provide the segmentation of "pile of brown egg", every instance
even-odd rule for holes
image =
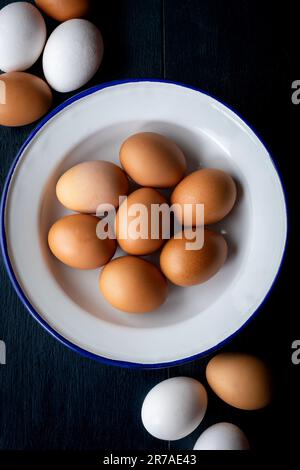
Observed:
[[[76,269],[95,269],[103,266],[99,280],[99,287],[106,300],[118,310],[133,313],[150,312],[163,304],[167,297],[168,289],[167,279],[177,286],[190,286],[206,282],[220,270],[227,258],[227,244],[223,235],[205,227],[223,219],[231,210],[235,204],[237,192],[233,178],[222,170],[209,168],[198,170],[185,176],[187,166],[185,156],[177,144],[164,136],[153,132],[143,132],[129,136],[123,143],[120,150],[120,162],[123,169],[113,163],[105,161],[87,161],[76,165],[64,173],[57,182],[56,193],[58,200],[68,209],[78,213],[64,217],[53,224],[49,232],[48,241],[52,253],[62,262]],[[169,239],[164,239],[162,230],[163,218],[152,220],[151,209],[153,205],[170,205],[166,197],[158,189],[172,188],[170,202],[174,210],[180,230]],[[98,207],[104,204],[117,210],[113,231],[116,237],[99,237],[99,219]],[[147,237],[132,235],[128,228],[137,218],[135,207],[142,207],[146,209]],[[187,244],[196,238],[201,230],[204,235],[204,242],[199,248],[187,249]],[[153,263],[140,257],[160,251],[160,269]],[[184,218],[185,211],[178,210],[188,204],[191,208],[191,226],[187,230]],[[196,211],[198,203],[204,206],[204,219],[201,226],[197,227]],[[129,192],[129,177],[131,181],[140,186],[128,195],[119,206],[120,196],[126,196]],[[118,245],[128,255],[118,257],[112,260]],[[154,227],[154,222],[160,226]]]

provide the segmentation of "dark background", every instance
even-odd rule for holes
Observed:
[[[253,449],[268,451],[270,456],[280,449],[286,452],[297,448],[297,426],[300,415],[297,388],[300,368],[291,363],[291,341],[300,339],[299,310],[296,301],[299,255],[297,243],[299,186],[297,164],[299,160],[298,133],[300,108],[291,103],[291,82],[300,78],[299,43],[299,2],[286,1],[277,6],[275,1],[243,0],[99,0],[92,19],[102,31],[105,44],[105,57],[99,72],[88,86],[106,81],[135,77],[162,78],[182,82],[199,88],[231,106],[253,126],[271,151],[286,190],[289,213],[289,240],[287,253],[277,282],[255,319],[227,346],[226,350],[240,350],[257,354],[270,362],[276,382],[276,395],[272,406],[261,411],[249,412],[232,409],[209,392],[209,408],[201,427],[185,439],[170,443],[155,439],[144,430],[140,417],[141,404],[148,390],[158,382],[171,376],[185,375],[197,378],[205,384],[204,370],[208,358],[178,367],[161,370],[129,370],[106,366],[81,357],[60,344],[42,329],[21,304],[13,290],[1,262],[0,339],[5,340],[7,347],[7,364],[0,367],[0,450],[28,449],[133,450],[165,451],[192,448],[201,431],[215,422],[224,420],[234,422],[246,432]],[[15,155],[35,124],[21,128],[13,129],[0,126],[0,159],[2,184]],[[55,94],[55,105],[65,100],[69,95]],[[40,61],[29,71],[42,75]],[[57,24],[53,21],[47,20],[49,32]],[[0,0],[0,7],[11,2]]]

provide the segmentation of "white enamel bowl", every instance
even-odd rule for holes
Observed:
[[[282,260],[286,237],[286,211],[283,191],[276,171],[268,152],[255,134],[235,113],[208,95],[181,85],[166,82],[138,81],[102,85],[83,92],[62,105],[45,118],[21,149],[8,177],[2,200],[2,248],[8,272],[18,294],[32,315],[54,336],[73,349],[86,355],[109,363],[133,367],[161,367],[186,361],[206,353],[227,340],[246,324],[262,302],[271,288]],[[205,284],[188,288],[170,287],[170,294],[165,304],[153,313],[138,315],[125,314],[110,307],[98,291],[99,270],[82,272],[66,267],[54,259],[47,246],[47,231],[53,222],[66,212],[55,198],[55,184],[59,176],[72,165],[85,160],[102,159],[118,163],[118,151],[121,143],[129,134],[146,130],[159,132],[175,140],[187,155],[190,170],[202,167],[215,167],[228,171],[238,183],[238,201],[232,213],[214,229],[224,231],[230,247],[229,258],[220,272]]]

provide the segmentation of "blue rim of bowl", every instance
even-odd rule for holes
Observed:
[[[28,311],[41,326],[56,339],[73,351],[78,353],[83,356],[89,358],[107,365],[112,365],[124,368],[147,369],[158,369],[181,365],[203,357],[208,355],[223,347],[242,331],[256,315],[267,299],[271,292],[278,277],[284,258],[287,239],[287,209],[285,191],[277,168],[267,147],[257,133],[235,110],[212,95],[198,88],[170,80],[138,78],[136,79],[127,79],[108,82],[91,87],[76,94],[59,105],[44,117],[30,134],[21,147],[14,160],[7,175],[1,199],[0,210],[0,223],[1,227],[0,238],[0,244],[5,266],[10,280],[19,298]],[[5,217],[6,203],[9,191],[10,183],[15,169],[24,151],[35,136],[44,126],[48,121],[61,111],[73,103],[89,95],[107,88],[128,83],[138,83],[140,82],[165,83],[199,92],[213,99],[227,108],[246,124],[255,135],[266,150],[277,174],[282,188],[286,222],[285,239],[281,260],[271,286],[260,304],[243,325],[232,334],[214,346],[200,353],[170,362],[147,364],[123,361],[109,358],[92,353],[76,345],[65,338],[61,335],[48,324],[34,308],[27,298],[15,275],[8,253],[5,229]]]

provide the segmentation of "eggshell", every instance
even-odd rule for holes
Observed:
[[[177,440],[182,438],[194,431],[201,422],[205,414],[207,407],[207,394],[205,389],[202,384],[193,378],[183,377],[175,377],[162,381],[149,391],[143,403],[141,412],[142,420],[144,426],[150,434],[159,439],[166,440]]]
[[[143,132],[131,136],[125,140],[120,149],[120,161],[124,169],[133,180],[142,186],[147,186],[157,188],[167,188],[176,185],[182,178],[186,169],[186,162],[184,154],[176,144],[162,135],[150,132]]]
[[[204,232],[204,243],[202,249],[192,250],[186,249],[186,244],[192,242],[185,234],[181,234],[182,239],[171,238],[163,247],[160,257],[160,262],[161,270],[168,279],[175,284],[181,286],[190,286],[203,283],[207,281],[219,271],[225,262],[227,255],[227,244],[224,238],[221,234],[205,229]]]
[[[9,126],[22,126],[31,123],[40,118],[49,110],[52,102],[52,94],[50,89],[46,83],[41,79],[33,75],[22,72],[11,72],[0,75],[0,125]]]
[[[128,192],[128,180],[124,172],[116,165],[110,162],[102,161],[89,161],[75,165],[65,172],[59,179],[56,186],[56,194],[59,201],[68,209],[79,212],[95,214],[100,204],[110,204],[116,208],[119,206],[119,196],[125,196]]]
[[[162,195],[152,188],[140,188],[129,195],[127,199],[123,202],[119,208],[116,219],[116,233],[119,245],[125,251],[130,254],[137,255],[144,255],[152,253],[159,249],[163,243],[162,235],[161,216],[156,221],[154,217],[151,217],[151,206],[155,204],[159,205],[168,203]],[[134,223],[135,226],[135,220],[140,222],[139,227],[140,231],[142,226],[145,226],[145,234],[140,235],[148,238],[134,238],[138,235],[135,230],[131,233],[130,223]],[[133,215],[130,215],[134,208],[133,204],[142,204],[144,207],[143,212],[138,212]],[[158,239],[151,238],[151,231],[158,234]]]
[[[40,9],[47,15],[53,18],[58,21],[63,22],[70,19],[77,18],[81,18],[85,17],[89,14],[91,7],[91,0],[35,0],[35,2]]]
[[[42,52],[46,39],[46,27],[44,19],[36,7],[27,2],[14,2],[4,7],[0,12],[0,69],[5,72],[18,71],[24,71],[33,65],[39,57]]]
[[[254,410],[262,408],[269,404],[271,400],[272,389],[271,384],[271,375],[266,365],[258,358],[248,354],[242,353],[221,353],[211,359],[206,368],[206,375],[208,383],[216,394],[225,402],[234,407],[245,410]]]
[[[101,63],[104,49],[102,35],[95,25],[88,21],[83,19],[71,19],[61,24],[53,31],[48,40],[45,47],[43,57],[43,68],[46,79],[52,88],[60,92],[69,92],[77,89],[86,84],[96,73]]]
[[[204,224],[212,224],[217,222],[224,218],[232,209],[236,200],[237,192],[236,186],[232,177],[223,171],[209,168],[196,171],[185,177],[175,188],[171,196],[171,204],[178,204],[181,210],[175,208],[175,213],[177,217],[183,224],[187,225],[184,221],[183,212],[184,204],[193,204],[192,217],[192,224],[194,227],[197,223],[196,217],[195,204],[204,204]]]
[[[200,436],[196,442],[193,450],[249,450],[249,443],[247,438],[241,429],[237,426],[233,424],[225,422],[220,422],[206,429]]]
[[[142,259],[131,256],[125,256],[113,260],[105,266],[100,275],[99,283],[99,287],[106,300],[114,307],[125,312],[132,313],[142,313],[154,310],[164,303],[167,297],[167,284],[165,278],[157,268],[151,263]]]
[[[107,238],[103,240],[97,237],[96,229],[99,219],[94,216],[82,214],[69,215],[55,222],[50,229],[48,236],[48,244],[53,254],[63,263],[71,267],[79,269],[94,269],[102,266],[109,261],[114,254],[116,249],[116,240]]]

